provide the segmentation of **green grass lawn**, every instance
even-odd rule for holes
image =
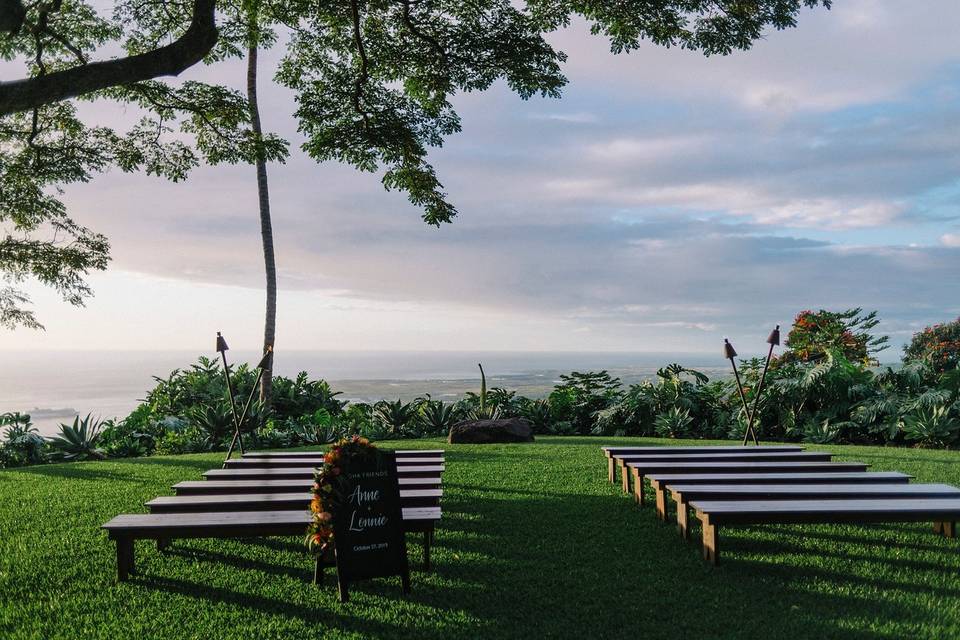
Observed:
[[[149,542],[138,543],[138,576],[123,585],[115,583],[114,547],[98,527],[119,512],[144,512],[143,501],[171,491],[169,486],[219,464],[222,453],[45,466],[0,472],[0,638],[440,638],[765,638],[960,638],[960,541],[934,536],[929,524],[729,528],[721,531],[722,565],[713,568],[701,561],[697,528],[690,544],[680,540],[673,526],[656,521],[650,506],[641,509],[607,482],[600,444],[636,444],[638,439],[542,438],[534,445],[448,446],[443,520],[437,533],[433,572],[419,572],[419,537],[409,541],[414,593],[402,598],[397,578],[357,583],[348,604],[339,604],[333,579],[320,589],[310,583],[312,566],[298,538],[237,541],[179,541],[163,556]],[[960,452],[832,446],[840,459],[870,462],[875,470],[901,470],[922,480],[960,484]],[[436,440],[395,443],[405,448],[437,448]]]

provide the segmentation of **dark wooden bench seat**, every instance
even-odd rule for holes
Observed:
[[[692,455],[685,453],[672,454],[664,456],[651,456],[644,454],[630,454],[620,455],[615,458],[617,463],[621,468],[622,486],[625,493],[630,493],[630,473],[624,473],[623,469],[632,462],[748,462],[752,461],[761,462],[829,462],[832,458],[832,454],[828,452],[808,452],[804,451],[794,452],[761,452],[756,449],[752,449],[748,452],[705,454]]]
[[[906,484],[914,477],[900,472],[840,472],[838,473],[769,473],[725,474],[718,478],[717,474],[649,474],[647,479],[655,493],[655,502],[658,518],[666,520],[666,495],[667,487],[674,484],[693,485],[714,485],[719,484],[743,486],[755,485],[838,484],[870,484],[889,483]]]
[[[307,509],[313,497],[312,492],[300,491],[285,493],[219,494],[212,495],[168,496],[157,497],[145,503],[151,513],[206,512],[235,511],[262,511]],[[401,489],[400,494],[401,506],[405,508],[438,506],[442,495],[442,489]]]
[[[668,489],[676,505],[678,533],[686,539],[689,534],[689,503],[696,501],[784,500],[809,500],[923,498],[960,498],[960,488],[945,484],[904,484],[900,483],[856,484],[757,485],[670,485]]]
[[[265,480],[217,480],[183,481],[172,486],[177,495],[200,495],[254,493],[280,493],[301,491],[310,489],[313,483],[313,478],[301,478],[297,479]],[[398,482],[401,489],[422,489],[439,488],[442,482],[440,474],[428,477],[409,477],[399,476]]]
[[[249,458],[231,459],[224,462],[224,467],[232,469],[265,468],[283,468],[316,467],[322,466],[324,461],[322,457],[308,457],[304,456],[293,458]],[[444,465],[444,456],[434,457],[396,457],[398,469],[409,466]]]
[[[817,500],[737,501],[695,501],[690,504],[701,523],[703,539],[703,557],[714,565],[719,562],[720,552],[718,540],[720,526],[733,525],[786,524],[829,524],[846,523],[857,524],[899,522],[934,522],[934,532],[953,538],[956,534],[956,522],[960,517],[960,498],[904,498],[898,499]]]
[[[203,473],[204,477],[211,480],[264,480],[287,479],[313,479],[315,471],[315,467],[294,467],[290,468],[213,469]],[[409,477],[426,477],[435,476],[444,471],[444,465],[410,465],[402,468],[402,472],[398,467],[398,472]]]
[[[803,446],[783,445],[764,445],[757,447],[748,447],[739,445],[719,446],[703,446],[692,445],[679,447],[667,446],[622,446],[600,447],[608,460],[608,479],[611,483],[615,483],[617,466],[616,458],[623,455],[670,455],[674,454],[705,455],[719,453],[733,453],[749,451],[768,452],[797,452],[805,450]]]
[[[148,514],[122,514],[101,526],[117,544],[117,576],[119,581],[125,581],[135,569],[134,541],[142,539],[158,540],[158,546],[175,539],[272,537],[277,536],[295,536],[302,537],[311,519],[311,513],[305,509],[294,510]],[[432,525],[441,518],[441,507],[406,508],[402,510],[405,529]],[[425,545],[424,552],[425,566],[429,566],[429,547]],[[431,542],[432,534],[427,534],[427,542]]]
[[[322,457],[325,452],[324,450],[314,450],[310,451],[278,451],[256,452],[247,452],[242,455],[242,459],[273,459]],[[441,457],[445,454],[445,450],[441,449],[435,450],[396,450],[395,454],[399,457],[407,458],[412,457],[425,457],[430,458]]]
[[[638,504],[643,505],[645,476],[652,474],[676,473],[695,474],[717,474],[776,473],[863,472],[870,465],[860,462],[686,462],[666,462],[631,462],[626,465],[633,477],[634,495]]]

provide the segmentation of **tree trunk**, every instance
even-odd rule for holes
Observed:
[[[263,352],[269,347],[275,347],[277,281],[269,197],[266,161],[262,148],[257,154],[256,169],[262,242],[266,280],[266,303]],[[248,49],[247,92],[252,130],[257,141],[262,140],[262,132],[257,95],[257,69],[258,45],[252,29],[252,35]],[[264,407],[270,406],[272,383],[272,360],[264,371],[260,389],[260,400]]]

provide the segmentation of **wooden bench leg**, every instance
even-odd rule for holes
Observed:
[[[950,538],[956,538],[956,522],[934,522],[933,525],[934,532],[937,534],[941,534],[945,537]]]
[[[612,456],[608,458],[608,479],[611,484],[614,484],[616,480],[616,464],[614,459]]]
[[[703,540],[703,556],[705,560],[713,565],[717,565],[719,561],[718,530],[716,525],[709,524],[706,520],[702,522]]]
[[[622,463],[618,463],[620,467],[620,473],[622,477],[622,490],[626,493],[630,494],[630,474],[627,467]]]
[[[632,468],[634,496],[638,505],[642,506],[644,502],[644,478],[636,468]]]
[[[677,526],[679,535],[685,540],[689,540],[690,535],[689,532],[689,509],[686,503],[682,504],[678,502],[676,505],[677,517]]]
[[[116,538],[117,552],[117,578],[118,582],[124,582],[128,580],[130,574],[135,572],[134,542],[132,538],[126,537]]]
[[[433,532],[428,530],[424,532],[423,545],[423,571],[430,571],[431,561],[431,548],[433,537]]]
[[[662,521],[666,521],[667,517],[666,494],[665,488],[661,485],[659,485],[653,489],[655,489],[655,501],[657,518]]]
[[[318,585],[322,585],[324,581],[324,565],[322,556],[318,554],[315,559],[315,564],[313,580],[313,584]]]

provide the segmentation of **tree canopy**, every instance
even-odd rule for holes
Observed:
[[[0,82],[0,265],[5,283],[0,289],[0,325],[40,326],[18,284],[29,277],[56,288],[69,303],[80,304],[91,292],[84,279],[90,271],[105,269],[110,256],[107,239],[72,220],[61,199],[62,188],[113,168],[181,180],[199,163],[251,162],[259,155],[280,162],[288,155],[287,142],[273,135],[255,136],[251,130],[245,95],[228,85],[173,78],[196,64],[212,65],[245,54],[252,33],[262,48],[281,42],[284,53],[274,80],[294,91],[299,128],[306,138],[302,151],[319,161],[336,160],[366,172],[379,172],[385,189],[404,191],[429,225],[452,221],[457,212],[426,156],[461,127],[450,99],[457,93],[484,90],[500,79],[524,100],[534,95],[557,97],[566,80],[560,67],[565,58],[544,36],[584,18],[595,35],[606,37],[614,54],[636,50],[644,41],[719,55],[749,48],[767,30],[794,27],[801,7],[830,6],[831,0],[533,0],[520,4],[502,0],[116,0],[109,14],[82,0],[4,0],[0,5],[0,56],[22,64],[22,78]],[[78,101],[103,101],[137,107],[143,118],[128,130],[87,122],[77,114]],[[254,31],[247,22],[251,14],[261,22]]]

